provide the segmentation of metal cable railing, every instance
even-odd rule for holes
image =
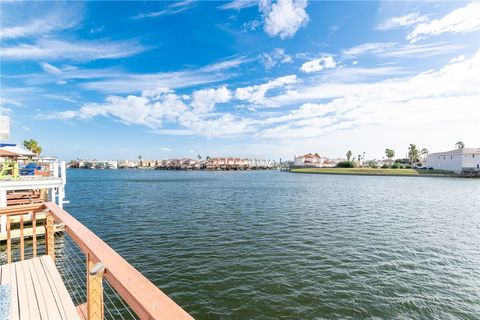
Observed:
[[[100,316],[105,319],[134,319],[143,318],[164,320],[169,319],[192,319],[192,317],[181,308],[90,230],[66,212],[52,203],[41,203],[0,208],[0,214],[6,218],[6,237],[1,233],[0,252],[0,265],[24,261],[36,257],[41,258],[27,263],[37,264],[44,260],[47,265],[54,261],[59,274],[72,301],[71,307],[76,306],[78,314],[83,318],[93,319]],[[58,278],[54,270],[52,275]],[[61,312],[69,312],[66,308]],[[69,311],[75,313],[75,309]]]
[[[85,278],[86,268],[86,256],[70,237],[65,232],[57,232],[55,239],[55,254],[56,258],[55,262],[61,276],[70,295],[76,306],[79,306],[87,302],[86,277]],[[107,281],[103,278],[104,310],[104,319],[110,320],[115,320],[119,319],[126,320],[138,318],[131,309]]]

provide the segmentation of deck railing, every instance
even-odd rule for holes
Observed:
[[[0,208],[0,216],[5,215],[7,221],[5,259],[7,263],[17,260],[24,260],[27,243],[29,255],[35,257],[39,251],[46,254],[55,259],[55,230],[61,228],[82,252],[85,256],[85,279],[86,286],[80,289],[86,291],[86,304],[78,307],[86,309],[85,315],[88,320],[103,319],[104,313],[104,282],[122,298],[130,309],[141,319],[191,319],[193,318],[95,234],[68,213],[49,201],[48,203],[25,205]],[[37,217],[46,214],[43,224],[44,232],[38,232]],[[16,246],[12,246],[12,238],[13,228],[18,229]],[[37,248],[40,243],[44,248]]]

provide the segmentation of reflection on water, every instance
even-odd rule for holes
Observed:
[[[71,202],[66,209],[95,232],[197,319],[276,319],[365,318],[369,317],[422,319],[429,318],[480,318],[480,254],[480,180],[441,178],[339,176],[329,175],[307,175],[277,172],[186,172],[123,170],[69,170],[67,196]]]

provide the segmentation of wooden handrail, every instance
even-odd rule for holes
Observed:
[[[41,211],[46,209],[45,205],[42,203],[36,203],[34,204],[28,204],[15,206],[1,207],[0,208],[0,215],[17,215],[23,213],[27,214],[29,212],[36,212]]]
[[[125,260],[121,256],[90,230],[61,208],[57,207],[54,203],[49,202],[44,204],[44,207],[48,209],[57,222],[62,222],[65,226],[65,230],[85,254],[92,258],[93,262],[101,262],[105,267],[104,277],[141,319],[158,319],[163,320],[180,319],[193,319],[192,317]]]

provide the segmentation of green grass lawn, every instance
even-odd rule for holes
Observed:
[[[426,175],[451,176],[456,175],[451,172],[443,170],[436,170],[414,169],[392,169],[370,168],[300,168],[296,169],[292,169],[291,172],[304,173],[332,174],[348,174],[363,175],[361,174],[370,175],[407,175],[416,176]]]

